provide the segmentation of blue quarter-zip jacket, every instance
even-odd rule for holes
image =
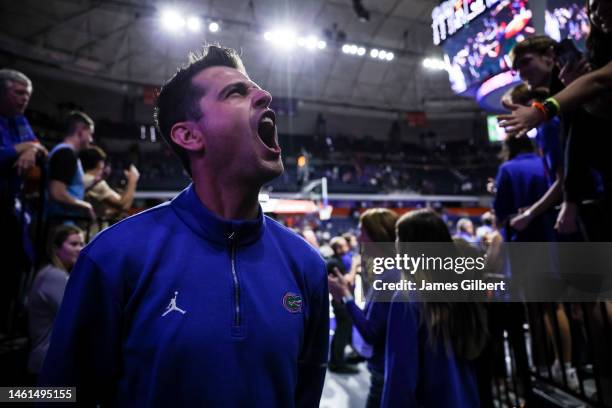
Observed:
[[[125,220],[101,233],[83,250],[71,275],[57,319],[40,382],[45,385],[77,385],[76,398],[82,403],[102,402],[104,406],[147,407],[318,407],[324,380],[328,346],[329,314],[326,268],[319,254],[296,234],[261,213],[253,221],[230,221],[219,218],[204,208],[191,185],[173,200]]]

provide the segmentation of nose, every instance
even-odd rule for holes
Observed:
[[[258,108],[268,108],[272,100],[272,97],[270,93],[262,89],[257,89],[254,91],[253,100],[252,98],[253,107]]]

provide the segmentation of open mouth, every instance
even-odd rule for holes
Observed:
[[[276,139],[276,121],[275,114],[272,110],[268,110],[263,113],[259,120],[258,129],[258,135],[265,145],[269,148],[273,150],[278,150],[278,145]]]

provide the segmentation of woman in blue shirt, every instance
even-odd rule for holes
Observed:
[[[486,315],[481,305],[476,303],[429,302],[405,297],[403,292],[397,292],[390,306],[387,328],[385,363],[385,378],[382,407],[421,407],[434,408],[457,407],[473,408],[480,406],[476,378],[471,362],[482,353],[487,337]],[[407,213],[398,220],[396,227],[397,240],[403,243],[434,242],[453,242],[447,227],[440,217],[431,210],[425,209]]]
[[[366,406],[368,408],[376,408],[380,406],[384,379],[384,349],[386,333],[387,318],[390,302],[379,301],[375,296],[376,292],[372,290],[368,293],[366,305],[363,310],[356,305],[351,293],[349,282],[340,273],[334,276],[330,275],[328,279],[329,288],[335,300],[344,302],[356,328],[363,339],[372,349],[371,356],[363,356],[368,358],[368,368],[371,374],[371,383]],[[395,224],[398,217],[396,213],[390,210],[382,208],[374,208],[366,210],[360,217],[360,243],[377,242],[391,243],[395,241]],[[393,270],[383,275],[380,279],[393,279]]]

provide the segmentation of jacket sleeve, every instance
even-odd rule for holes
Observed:
[[[118,301],[117,290],[98,265],[83,252],[71,274],[60,309],[56,318],[49,349],[39,379],[41,386],[76,386],[76,396],[79,406],[92,406],[98,403],[113,405],[117,375],[119,368],[119,357],[121,318],[121,308]]]
[[[512,182],[506,170],[503,166],[499,168],[499,172],[496,178],[496,187],[497,189],[493,204],[494,211],[498,220],[498,225],[502,226],[508,217],[517,210],[512,208],[514,202],[512,186]]]
[[[328,357],[329,331],[329,296],[327,284],[327,276],[325,264],[319,256],[311,271],[316,271],[314,275],[314,284],[309,293],[306,328],[303,346],[298,366],[297,384],[295,394],[295,406],[299,408],[319,407],[325,376]]]
[[[369,307],[370,309],[368,315],[356,305],[354,301],[349,301],[346,306],[348,311],[351,316],[354,325],[364,340],[370,345],[377,344],[380,340],[384,341],[384,337],[386,329],[389,302],[380,302],[374,301]]]
[[[413,307],[407,302],[395,302],[391,304],[388,318],[385,351],[385,377],[381,407],[420,407],[416,398],[419,374],[418,318]]]

